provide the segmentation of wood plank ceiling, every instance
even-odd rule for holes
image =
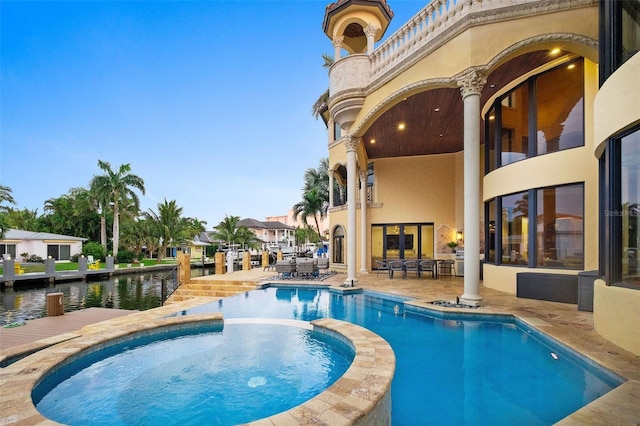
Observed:
[[[449,153],[457,152],[463,150],[463,101],[458,88],[438,88],[413,95],[395,105],[381,115],[363,135],[363,143],[369,159]],[[498,67],[489,75],[481,96],[481,107],[497,92],[516,78],[566,53],[562,52],[552,55],[548,50],[527,53],[512,59]],[[484,143],[484,132],[482,128],[480,144]]]

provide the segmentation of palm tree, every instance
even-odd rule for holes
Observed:
[[[316,227],[315,231],[321,236],[318,217],[322,218],[326,216],[329,204],[329,187],[328,164],[328,158],[321,159],[317,169],[310,168],[305,171],[304,178],[303,196],[301,201],[293,206],[293,214],[294,220],[297,220],[299,215],[302,221],[306,224],[309,217],[313,217]]]
[[[98,160],[98,167],[103,170],[106,174],[95,176],[92,180],[90,186],[102,204],[104,218],[105,207],[104,203],[108,201],[109,204],[113,203],[113,252],[116,257],[119,246],[119,211],[120,203],[131,203],[135,206],[135,210],[139,210],[139,199],[133,189],[138,189],[144,196],[145,192],[145,188],[143,179],[136,175],[130,173],[132,167],[129,163],[121,165],[116,172],[113,171],[109,162]]]
[[[0,239],[4,239],[6,230],[9,228],[6,216],[2,212],[8,211],[8,207],[1,204],[4,202],[11,204],[16,204],[15,200],[11,194],[12,191],[10,187],[6,186],[0,184]]]
[[[313,217],[316,227],[315,231],[320,235],[321,235],[318,219],[318,216],[323,219],[326,209],[327,199],[317,187],[303,193],[303,200],[297,203],[293,207],[293,217],[295,221],[299,217],[306,224],[309,216]]]
[[[0,211],[5,211],[9,208],[7,206],[3,206],[2,203],[6,202],[10,204],[16,204],[15,200],[12,195],[11,193],[12,191],[10,187],[6,186],[0,184]]]
[[[150,209],[146,216],[155,223],[156,238],[159,242],[158,261],[164,257],[164,253],[169,244],[180,245],[192,240],[195,235],[200,232],[200,228],[193,228],[193,219],[182,217],[182,208],[178,207],[175,200],[169,202],[165,199],[163,203],[158,203],[158,214]]]
[[[4,214],[8,228],[36,232],[40,230],[40,222],[37,210],[38,209],[30,210],[26,208],[20,210],[9,208]]]
[[[317,100],[312,107],[312,114],[316,119],[327,109],[329,101],[330,94],[328,88]],[[327,54],[323,54],[322,58],[324,62],[322,67],[329,70],[334,63],[334,58]]]
[[[226,241],[228,245],[235,244],[240,244],[248,246],[250,248],[256,248],[258,244],[258,241],[254,234],[245,225],[237,226],[240,219],[238,216],[227,216],[226,214],[224,220],[219,223],[215,228],[214,226],[213,238],[220,241]]]

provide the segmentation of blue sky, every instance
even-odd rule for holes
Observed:
[[[36,209],[42,214],[45,200],[65,195],[72,187],[86,187],[93,176],[101,173],[96,161],[109,161],[114,169],[129,162],[133,172],[144,179],[147,192],[141,199],[141,209],[155,209],[164,199],[176,201],[185,215],[207,221],[209,230],[229,214],[263,220],[266,216],[283,215],[301,198],[304,171],[328,155],[326,130],[322,121],[313,119],[310,107],[328,86],[328,73],[322,66],[322,53],[333,54],[333,47],[321,28],[325,7],[330,1],[84,1],[0,1],[1,41],[0,52],[0,183],[11,188],[18,208]],[[413,16],[426,1],[388,0],[395,15],[386,37]]]

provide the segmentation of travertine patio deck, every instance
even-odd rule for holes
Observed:
[[[639,425],[640,418],[640,358],[614,345],[597,334],[593,328],[593,313],[578,311],[576,305],[517,298],[512,295],[481,287],[480,291],[483,298],[483,306],[474,312],[498,313],[515,315],[545,333],[586,356],[598,364],[627,379],[626,383],[560,422],[566,424]],[[434,280],[429,278],[417,279],[413,277],[389,279],[387,275],[360,274],[356,284],[365,289],[414,298],[417,304],[434,300],[452,300],[463,293],[463,279],[457,277]],[[193,300],[114,319],[92,326],[85,326],[76,334],[90,334],[98,330],[103,333],[110,328],[120,329],[129,327],[141,321],[141,316],[155,318],[170,311],[209,302],[213,298],[200,297]],[[192,279],[212,279],[245,281],[274,278],[275,272],[255,269],[247,272],[236,272],[219,277],[213,276]],[[14,413],[6,412],[4,403],[15,382],[3,376],[0,380],[0,402],[3,406],[3,418],[7,421]],[[339,274],[317,283],[333,285],[342,284],[346,275]],[[19,346],[0,351],[0,359],[21,350]],[[299,282],[294,280],[286,280],[287,284]]]

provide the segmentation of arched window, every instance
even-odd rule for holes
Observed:
[[[333,249],[332,263],[344,263],[344,247],[345,232],[343,226],[335,226],[333,233],[333,244],[332,251]]]

